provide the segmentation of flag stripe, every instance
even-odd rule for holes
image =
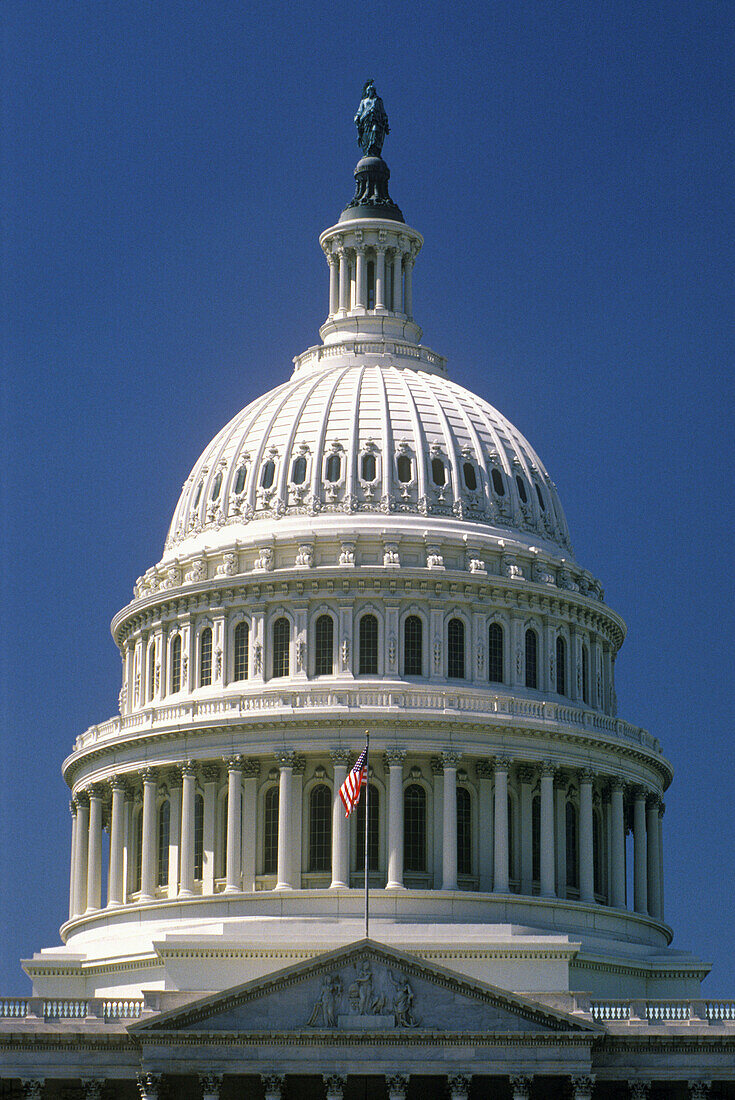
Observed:
[[[366,766],[367,750],[367,745],[348,774],[338,792],[346,812],[346,818],[350,815],[359,801],[361,789],[365,785],[367,777],[367,770]]]

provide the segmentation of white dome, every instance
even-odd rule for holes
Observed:
[[[425,348],[393,342],[371,355],[365,345],[341,346],[338,357],[324,360],[322,347],[300,357],[293,378],[250,403],[221,430],[196,463],[183,488],[168,535],[167,550],[188,551],[201,531],[302,514],[311,530],[318,515],[338,513],[376,513],[391,514],[391,527],[402,516],[449,516],[488,528],[501,537],[511,532],[516,540],[540,542],[570,552],[568,531],[556,488],[535,451],[514,426],[487,402],[443,376],[443,361]],[[405,358],[420,351],[424,363],[406,365]]]

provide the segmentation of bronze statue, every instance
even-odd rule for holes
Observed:
[[[385,136],[390,132],[387,115],[382,100],[377,94],[373,80],[367,80],[363,88],[362,98],[356,115],[354,119],[358,133],[358,143],[363,152],[364,156],[371,156],[380,157]]]

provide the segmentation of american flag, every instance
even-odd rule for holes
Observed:
[[[339,794],[346,812],[348,818],[359,801],[361,790],[367,779],[367,759],[368,747],[367,745],[348,774],[340,789]]]

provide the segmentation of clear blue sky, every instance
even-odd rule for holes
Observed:
[[[55,941],[67,906],[70,818],[59,766],[79,731],[115,713],[121,668],[107,625],[141,573],[158,559],[179,489],[204,445],[237,410],[290,373],[292,356],[315,342],[327,305],[327,271],[316,238],[351,198],[356,146],[352,120],[364,78],[374,76],[393,127],[385,147],[394,198],[427,240],[415,272],[414,307],[429,346],[448,356],[452,376],[498,406],[532,440],[560,489],[578,559],[603,579],[608,601],[630,625],[617,670],[620,714],[658,735],[676,771],[665,818],[666,910],[678,944],[716,964],[705,991],[735,997],[735,815],[733,811],[733,318],[735,4],[627,2],[340,3],[146,2],[4,0],[2,80],[2,564],[0,836],[2,888],[0,994],[27,989],[17,959]]]

